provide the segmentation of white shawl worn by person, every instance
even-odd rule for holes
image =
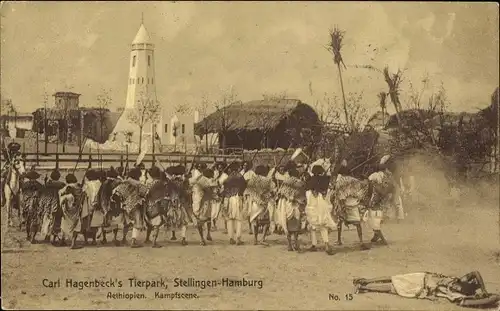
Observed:
[[[205,190],[216,186],[216,182],[212,179],[203,176],[199,171],[195,170],[191,178],[189,178],[189,183],[192,188],[192,203],[193,213],[195,217],[194,221],[205,221],[209,219],[205,219],[211,217],[211,207],[211,202],[208,202],[209,206],[204,206],[207,202],[204,202]],[[206,208],[210,208],[210,211],[207,211]]]
[[[97,195],[101,186],[101,180],[94,180],[92,181],[87,181],[84,186],[83,190],[86,194],[86,198],[83,204],[84,206],[84,210],[87,209],[89,214],[90,220],[90,228],[101,228],[104,224],[104,214],[102,210],[96,209],[98,206],[98,199]]]
[[[301,213],[299,208],[301,204],[305,203],[305,199],[304,182],[298,178],[290,176],[287,176],[284,180],[281,186],[278,191],[278,194],[280,198],[278,202],[278,222],[284,230],[287,235],[289,231],[293,231],[288,229],[288,220],[294,218],[298,220],[301,219],[300,215]]]
[[[269,218],[272,219],[271,216],[273,216],[274,210],[273,195],[276,191],[276,187],[272,179],[272,174],[268,174],[267,176],[262,176],[256,175],[248,181],[246,190],[245,190],[248,195],[250,200],[249,217],[250,222],[252,222],[263,212],[267,209],[269,213]]]

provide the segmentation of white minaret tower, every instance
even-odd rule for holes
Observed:
[[[130,111],[136,109],[138,101],[150,100],[157,101],[156,90],[155,68],[154,45],[142,21],[139,29],[132,43],[130,57],[127,95],[125,109],[113,131],[120,135],[126,132],[133,132],[132,141],[137,144],[139,137],[139,127],[137,123],[130,120]],[[149,140],[147,145],[151,146],[151,135],[154,131],[152,124],[145,124],[143,128],[143,139]],[[159,120],[158,124],[162,123],[161,118],[162,114],[159,110]],[[162,130],[160,125],[159,130]]]

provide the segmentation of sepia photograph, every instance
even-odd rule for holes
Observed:
[[[0,1],[0,44],[1,308],[7,310],[481,310],[500,311],[500,216],[499,5],[493,2],[175,1]]]

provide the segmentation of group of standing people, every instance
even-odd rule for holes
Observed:
[[[104,171],[89,169],[80,183],[74,174],[67,174],[63,183],[59,170],[54,170],[42,185],[38,180],[41,176],[33,169],[24,174],[25,181],[21,185],[22,200],[21,205],[28,240],[36,244],[36,236],[39,232],[43,239],[59,245],[66,245],[69,239],[71,248],[77,248],[77,237],[82,234],[85,244],[96,244],[98,238],[102,237],[102,243],[107,243],[107,234],[113,232],[113,244],[118,245],[130,244],[134,248],[139,246],[138,240],[141,230],[146,232],[145,243],[159,248],[157,240],[161,226],[172,232],[170,240],[177,240],[176,233],[180,231],[181,244],[187,246],[186,233],[188,225],[192,224],[198,229],[202,246],[212,239],[210,232],[217,229],[217,220],[223,218],[230,245],[243,245],[242,232],[243,225],[249,223],[249,233],[253,235],[255,244],[268,245],[265,238],[273,233],[284,233],[287,238],[289,251],[300,251],[299,234],[309,231],[312,244],[310,251],[318,251],[318,233],[323,241],[327,255],[335,252],[329,241],[329,232],[338,229],[338,244],[342,244],[341,234],[343,224],[356,226],[362,248],[370,247],[363,241],[361,223],[366,220],[374,232],[372,243],[388,243],[380,228],[384,213],[398,204],[397,184],[385,164],[388,158],[383,157],[379,169],[364,180],[351,177],[345,161],[336,169],[332,170],[317,161],[308,165],[299,165],[292,161],[278,167],[259,165],[254,168],[252,162],[215,163],[209,167],[203,163],[194,164],[190,170],[181,165],[173,166],[163,169],[153,165],[148,171],[142,163],[128,170],[121,168]],[[131,228],[132,234],[130,243],[125,239]],[[117,236],[120,228],[124,234],[119,241]]]

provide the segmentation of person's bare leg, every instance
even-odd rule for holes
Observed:
[[[212,229],[211,231],[212,223],[210,219],[206,222],[207,226],[207,231],[206,240],[208,241],[212,241],[211,233]]]
[[[360,242],[360,246],[362,250],[366,250],[370,248],[370,246],[364,243],[363,240],[362,228],[360,223],[356,223],[358,224],[355,224],[357,231],[358,237]]]
[[[338,245],[342,245],[342,229],[343,225],[342,221],[339,221],[337,231],[337,243]]]
[[[392,283],[392,278],[390,277],[380,277],[376,278],[367,279],[363,278],[359,278],[354,280],[355,283],[359,283],[365,285],[373,283]]]
[[[119,246],[120,244],[120,243],[117,238],[118,232],[118,228],[114,228],[116,229],[113,229],[113,242],[115,246]]]
[[[266,242],[266,237],[268,234],[269,228],[269,224],[264,224],[263,229],[263,234],[262,239],[260,243],[261,244],[266,246],[270,245]]]
[[[366,291],[384,293],[393,293],[393,288],[391,283],[371,283],[369,284],[362,284],[359,288],[359,290]]]
[[[176,235],[176,233],[174,229],[173,231],[172,229],[171,234],[172,232],[170,240],[174,241],[177,240]]]

